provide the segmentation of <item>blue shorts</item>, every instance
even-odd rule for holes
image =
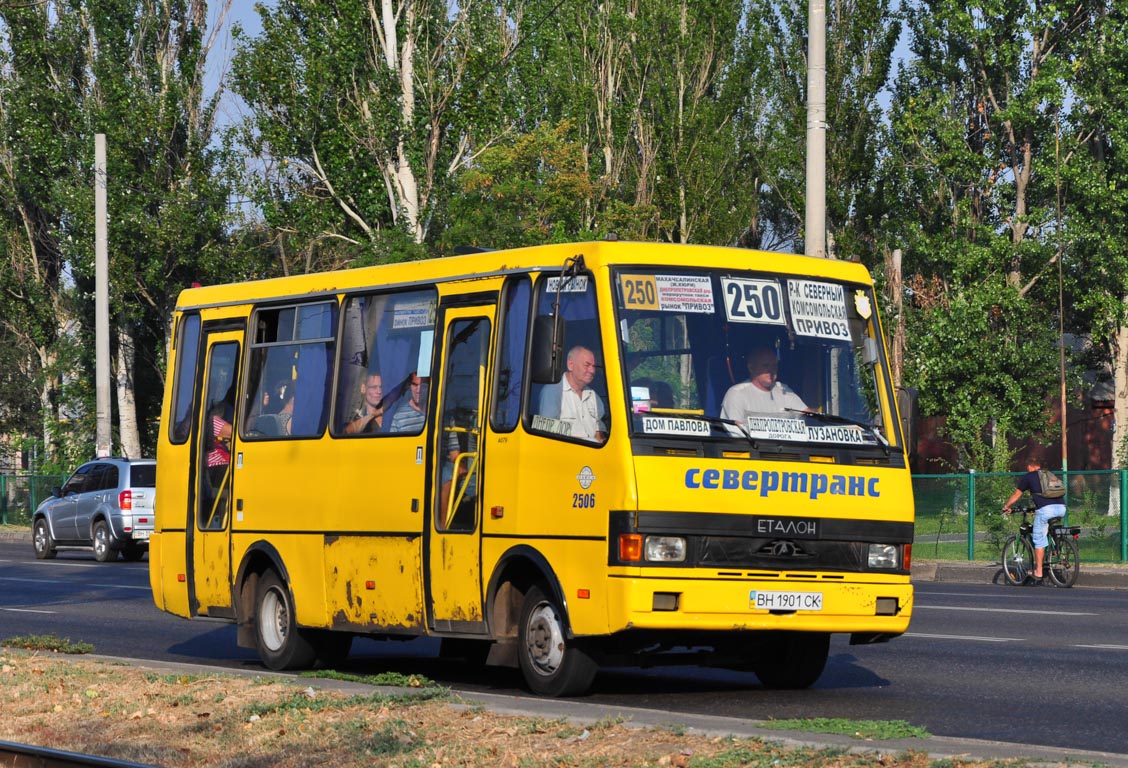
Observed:
[[[1048,543],[1048,539],[1047,535],[1049,526],[1049,519],[1056,517],[1064,517],[1066,512],[1065,505],[1060,503],[1046,505],[1036,510],[1033,522],[1033,543],[1035,547],[1040,549],[1046,547]]]
[[[449,482],[453,479],[453,463],[444,458],[441,468],[440,479],[441,484]],[[470,482],[464,494],[466,498],[473,498],[476,494],[476,481],[477,473],[475,468],[474,476],[470,478]],[[468,465],[467,461],[462,463],[464,467]]]

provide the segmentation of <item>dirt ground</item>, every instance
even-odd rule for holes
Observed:
[[[1000,766],[999,762],[930,761],[923,753],[884,754],[790,748],[752,739],[698,735],[674,726],[644,729],[619,720],[586,723],[503,716],[463,702],[442,687],[404,688],[403,693],[356,696],[315,687],[311,682],[217,674],[205,676],[170,674],[135,666],[49,653],[36,653],[0,648],[0,739],[169,768],[205,766],[228,768],[287,768],[301,766],[390,766],[429,768],[448,766],[492,766],[519,768],[582,766],[672,766],[682,768],[726,768],[740,766],[825,766],[829,768],[939,768]]]

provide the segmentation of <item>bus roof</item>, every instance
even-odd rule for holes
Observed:
[[[788,274],[869,282],[868,271],[858,263],[793,254],[728,247],[629,241],[589,241],[534,246],[431,259],[185,289],[178,297],[177,310],[263,301],[336,294],[369,288],[427,286],[443,282],[522,272],[560,269],[568,259],[582,254],[586,267],[592,270],[615,265],[730,269],[737,270],[759,269]]]

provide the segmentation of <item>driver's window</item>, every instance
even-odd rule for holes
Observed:
[[[552,318],[558,300],[559,311],[554,323],[563,327],[563,375],[559,381],[534,387],[528,428],[535,433],[590,444],[599,445],[606,441],[611,425],[611,418],[607,408],[607,381],[593,280],[587,273],[564,278],[558,276],[542,277],[536,285],[536,317]]]

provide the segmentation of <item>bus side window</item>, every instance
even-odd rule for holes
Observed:
[[[337,305],[335,301],[321,301],[311,303],[256,310],[253,321],[247,396],[242,427],[244,439],[280,438],[293,436],[314,437],[322,434],[327,423],[329,410],[329,383],[332,377],[332,362],[336,346]]]
[[[429,377],[430,356],[436,318],[437,292],[433,289],[352,296],[345,301],[336,391],[334,398],[333,435],[338,436],[367,436],[388,434],[395,412],[409,400],[412,373],[418,370],[421,379]],[[378,382],[382,393],[375,405],[365,402],[370,386]],[[380,415],[366,420],[362,429],[350,429],[349,424],[367,416],[374,406]]]
[[[192,404],[196,369],[199,353],[200,331],[200,316],[194,313],[181,317],[178,343],[176,349],[175,390],[172,421],[170,427],[170,443],[184,443],[189,437],[192,421]]]

